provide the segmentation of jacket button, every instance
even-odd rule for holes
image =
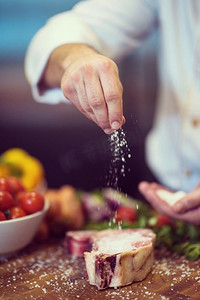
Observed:
[[[192,175],[192,171],[188,169],[185,169],[184,172],[186,176],[186,177],[190,177]]]
[[[197,118],[192,118],[191,121],[193,127],[196,127],[200,125],[200,120]]]

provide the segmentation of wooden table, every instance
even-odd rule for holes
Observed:
[[[85,278],[86,271],[83,258],[74,258],[67,255],[62,246],[62,240],[52,240],[44,244],[32,244],[22,251],[9,258],[1,259],[0,266],[0,300],[46,299],[51,300],[59,299],[64,300],[72,300],[76,299],[85,300],[89,299],[94,300],[108,300],[153,299],[168,299],[172,300],[185,299],[200,299],[200,260],[189,262],[185,258],[172,254],[165,250],[155,250],[155,262],[151,273],[142,281],[122,288],[99,291],[94,286],[90,286]]]

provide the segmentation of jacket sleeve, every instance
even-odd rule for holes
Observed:
[[[58,46],[68,43],[84,43],[91,46],[101,53],[115,60],[131,52],[140,46],[142,42],[149,34],[155,26],[157,19],[157,8],[156,1],[152,0],[89,0],[85,1],[81,1],[70,11],[61,13],[49,19],[45,26],[39,30],[33,38],[27,50],[25,58],[25,74],[31,86],[33,96],[36,101],[54,104],[60,101],[66,101],[60,89],[53,89],[45,91],[40,91],[38,87],[38,83],[40,79],[51,52]]]

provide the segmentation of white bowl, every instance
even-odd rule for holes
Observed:
[[[26,246],[31,242],[35,235],[39,226],[43,219],[49,207],[49,203],[46,200],[45,203],[44,209],[40,211],[20,218],[3,221],[0,222],[0,256],[6,256],[16,251],[21,249]]]

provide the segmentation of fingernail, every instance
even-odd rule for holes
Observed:
[[[141,192],[145,192],[148,186],[148,183],[146,182],[142,182],[139,184],[139,188]]]
[[[118,121],[114,121],[112,124],[112,129],[115,130],[119,129],[120,127],[120,123]]]
[[[114,131],[111,129],[104,129],[104,131],[106,134],[110,134]]]

